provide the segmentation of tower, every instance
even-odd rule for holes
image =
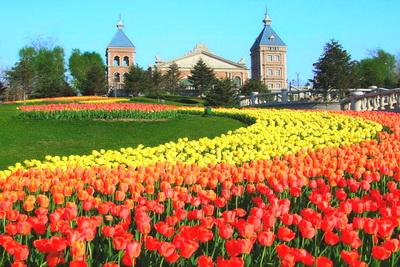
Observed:
[[[287,76],[286,57],[287,46],[283,41],[271,27],[272,21],[267,11],[263,21],[264,27],[251,48],[251,66],[252,78],[259,79],[273,91],[275,91],[286,87]]]
[[[117,31],[111,41],[107,47],[106,51],[107,73],[107,78],[108,84],[110,89],[122,89],[124,74],[128,72],[131,65],[135,63],[135,47],[123,31],[124,25],[120,17],[117,26]]]

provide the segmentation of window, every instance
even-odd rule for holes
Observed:
[[[114,82],[118,83],[122,81],[121,80],[120,73],[114,73]]]
[[[268,88],[271,89],[275,88],[273,87],[275,86],[271,83],[272,84],[269,84]]]
[[[275,55],[275,60],[276,62],[280,62],[280,55]]]
[[[119,56],[115,56],[114,59],[113,66],[120,66],[120,57]]]
[[[242,82],[240,77],[236,76],[234,79],[234,83],[235,83],[237,87],[238,85],[238,87],[242,85]]]
[[[269,76],[273,76],[273,69],[267,69],[267,75]]]
[[[277,85],[276,83],[276,88],[280,89],[281,88],[281,84],[279,82]]]
[[[276,76],[277,76],[281,77],[282,73],[281,69],[277,69],[279,70],[276,70]]]
[[[127,56],[123,57],[123,60],[122,65],[125,66],[129,66],[129,58],[130,57]]]
[[[267,60],[268,62],[272,62],[273,58],[273,56],[271,55],[267,55]]]

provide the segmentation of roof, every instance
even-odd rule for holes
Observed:
[[[237,63],[214,54],[203,44],[197,44],[195,48],[184,56],[172,60],[166,61],[162,61],[156,62],[156,66],[160,68],[165,68],[169,67],[173,63],[177,63],[180,68],[186,69],[186,68],[190,69],[197,63],[200,58],[205,61],[208,66],[214,68],[234,69],[238,69],[247,70],[246,64],[242,60]],[[219,66],[215,66],[216,63]]]
[[[264,28],[260,34],[251,48],[251,50],[257,48],[262,45],[279,46],[286,46],[286,45],[283,41],[272,28],[270,25],[265,25]]]
[[[134,48],[134,46],[133,44],[126,35],[123,31],[122,29],[118,29],[116,33],[111,41],[108,46],[108,48],[112,47],[125,48]]]

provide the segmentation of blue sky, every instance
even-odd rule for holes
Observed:
[[[355,59],[360,59],[368,55],[368,50],[382,48],[396,55],[400,54],[400,0],[392,0],[235,0],[111,0],[0,0],[0,68],[12,66],[18,58],[18,49],[40,36],[56,38],[58,44],[64,47],[68,58],[72,48],[78,48],[82,51],[96,51],[104,55],[106,47],[116,30],[115,25],[121,12],[125,25],[125,32],[136,46],[137,52],[137,63],[144,67],[154,63],[155,54],[164,59],[170,59],[184,54],[190,50],[199,42],[206,43],[211,50],[219,55],[235,61],[243,57],[250,67],[249,49],[263,26],[262,21],[266,5],[273,20],[273,28],[288,45],[288,69],[289,79],[295,79],[296,72],[300,72],[300,79],[304,81],[312,76],[312,65],[320,56],[324,44],[331,38],[339,40]]]

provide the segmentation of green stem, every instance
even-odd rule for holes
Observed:
[[[266,251],[266,247],[265,245],[263,250],[261,259],[260,264],[259,266],[262,267],[263,265],[263,263]]]

